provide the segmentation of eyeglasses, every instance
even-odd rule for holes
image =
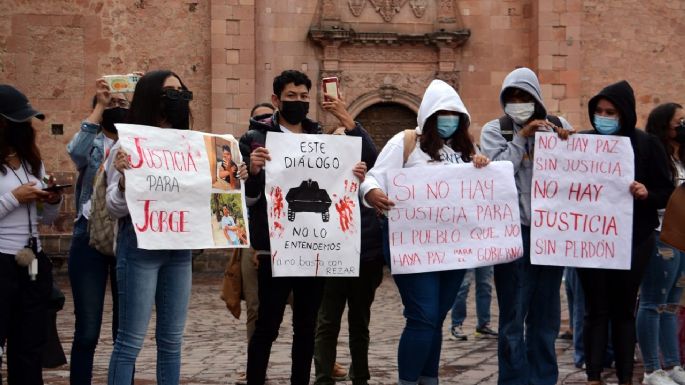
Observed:
[[[167,98],[171,100],[176,100],[180,99],[184,100],[189,101],[193,100],[193,94],[191,91],[185,90],[168,89],[164,89],[162,93],[162,96]]]
[[[110,100],[109,107],[114,107],[129,108],[130,106],[130,102],[126,99],[117,99],[113,98],[111,99]]]

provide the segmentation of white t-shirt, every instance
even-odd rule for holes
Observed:
[[[30,173],[23,164],[16,170],[12,171],[9,167],[1,166],[5,168],[5,174],[0,173],[0,253],[14,255],[25,246],[31,233],[38,239],[38,251],[41,247],[38,230],[38,223],[51,223],[57,216],[60,204],[51,205],[46,203],[39,203],[42,207],[41,218],[38,214],[37,203],[29,204],[32,228],[29,232],[29,217],[26,204],[20,204],[11,191],[30,181],[36,182],[36,187],[41,188],[47,187],[42,181],[46,171],[41,163],[40,180]]]

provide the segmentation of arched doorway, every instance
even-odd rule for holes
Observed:
[[[362,110],[355,119],[360,122],[369,133],[378,149],[380,151],[390,138],[391,138],[397,133],[403,130],[415,128],[417,116],[412,110],[405,106],[397,103],[387,102],[372,105]]]

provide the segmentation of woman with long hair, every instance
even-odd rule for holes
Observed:
[[[125,172],[130,166],[128,156],[117,143],[112,149],[108,162],[107,208],[112,216],[119,218],[117,241],[117,281],[119,300],[119,328],[110,362],[108,380],[108,385],[130,385],[136,360],[142,346],[154,303],[156,310],[157,383],[161,385],[174,385],[180,382],[181,348],[191,289],[191,250],[146,250],[138,248],[136,236],[125,198]],[[174,72],[161,70],[149,72],[141,77],[136,86],[128,117],[128,123],[168,128],[189,129],[191,120],[189,104],[193,95]]]
[[[46,339],[45,319],[48,315],[48,303],[52,289],[52,265],[42,249],[38,231],[38,223],[51,223],[57,216],[61,200],[61,190],[45,191],[52,183],[44,184],[45,171],[40,152],[36,144],[36,135],[32,123],[33,116],[44,120],[44,115],[33,109],[24,95],[10,85],[0,85],[0,365],[7,341],[7,371],[9,384],[43,385],[41,361],[42,352]]]
[[[640,289],[640,301],[637,316],[637,336],[645,367],[645,377],[644,384],[685,385],[685,370],[681,367],[677,336],[677,314],[679,301],[683,290],[682,280],[685,279],[685,253],[659,240],[660,226],[655,232],[656,248],[650,257]],[[649,115],[645,130],[659,139],[669,157],[669,163],[674,185],[680,185],[685,179],[685,111],[681,105],[674,103],[665,103],[654,108]],[[664,210],[659,210],[660,223],[663,218]]]
[[[360,191],[364,204],[381,212],[389,210],[395,204],[387,197],[386,172],[391,169],[473,162],[476,167],[483,167],[490,161],[484,156],[476,153],[476,149],[468,130],[470,123],[470,116],[457,92],[442,80],[433,80],[425,92],[418,114],[418,126],[414,132],[408,133],[404,131],[397,134],[384,147],[362,185]],[[406,322],[398,347],[399,385],[420,384],[430,385],[438,383],[438,371],[442,339],[442,325],[446,315],[452,306],[464,276],[465,270],[442,271],[393,275],[402,300]],[[408,142],[415,146],[404,160],[404,145]],[[415,134],[416,140],[405,140],[405,135]]]

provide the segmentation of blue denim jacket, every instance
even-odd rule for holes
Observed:
[[[83,204],[90,200],[93,192],[93,184],[96,173],[104,159],[104,134],[101,132],[100,125],[84,121],[81,124],[80,130],[67,145],[67,150],[79,173],[75,189],[75,202],[77,210],[77,219],[82,215],[82,208]]]

